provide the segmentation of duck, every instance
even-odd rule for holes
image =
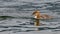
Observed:
[[[32,14],[33,15],[35,19],[52,19],[54,17],[46,14],[42,14],[41,16],[41,12],[39,10],[35,10]]]
[[[42,14],[41,16],[41,12],[39,10],[35,10],[32,14],[34,16],[35,20],[34,26],[35,25],[36,26],[40,26],[40,24],[41,24],[39,20],[42,19],[53,19],[51,18],[53,17],[46,14]]]

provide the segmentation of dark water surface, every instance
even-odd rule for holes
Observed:
[[[33,31],[31,32],[36,31],[38,30],[43,32],[46,31],[57,32],[57,30],[59,34],[60,30],[60,1],[58,0],[0,0],[0,33],[2,34],[6,33],[7,31],[7,34],[12,34],[15,33],[15,34],[21,32],[30,32]],[[35,12],[33,11],[37,9],[40,10],[41,14],[47,14],[53,16],[54,16],[54,18],[49,20],[45,20],[41,19],[40,21],[42,24],[46,24],[44,25],[42,25],[37,27],[33,25],[34,23],[34,19],[32,15],[32,12]],[[2,33],[3,31],[4,33]],[[57,34],[56,32],[55,34]],[[12,33],[10,33],[10,32],[11,32]]]

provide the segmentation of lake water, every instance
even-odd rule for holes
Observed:
[[[0,0],[0,34],[59,34],[60,32],[60,0]],[[45,14],[55,17],[53,19],[47,20],[40,20],[40,24],[41,23],[46,25],[42,25],[37,27],[32,24],[34,24],[34,20],[32,14],[34,11],[35,10],[37,9],[40,10],[41,14]]]

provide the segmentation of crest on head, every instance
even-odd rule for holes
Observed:
[[[35,10],[32,15],[37,14],[35,13],[40,13],[40,11],[39,10]]]

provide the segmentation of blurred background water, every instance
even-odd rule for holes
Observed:
[[[44,33],[49,34],[49,32],[52,32],[53,34],[59,34],[60,31],[60,0],[0,0],[0,34],[5,34],[6,33],[6,34],[18,34],[19,33],[19,34],[23,34],[23,33],[20,33],[20,32],[31,32],[31,31],[33,32],[36,31],[36,33],[35,34],[38,34],[39,32],[37,33],[37,31],[36,30],[38,29],[40,31],[40,34],[42,32],[42,34],[44,34]],[[33,19],[32,14],[34,11],[35,10],[37,9],[40,10],[41,14],[47,14],[51,16],[54,16],[54,18],[49,20],[40,20],[40,23],[45,24],[45,25],[41,25],[42,26],[36,27],[33,25],[34,24],[34,19]],[[47,31],[48,33],[46,33]],[[26,34],[26,33],[24,33],[24,34]],[[31,33],[32,34],[32,33]],[[50,34],[51,34],[51,33]]]

